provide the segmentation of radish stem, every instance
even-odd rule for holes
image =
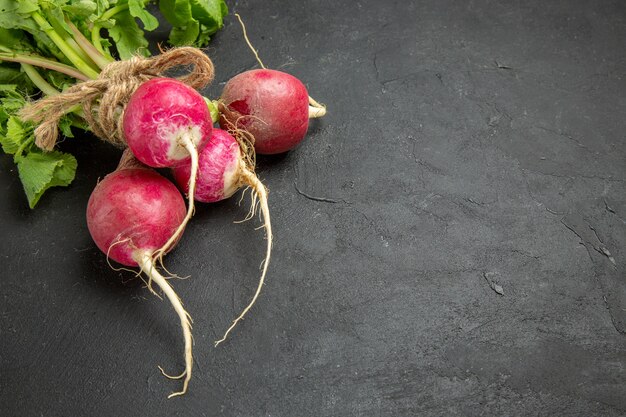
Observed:
[[[71,49],[75,52],[77,56],[91,68],[95,70],[98,70],[97,64],[93,61],[85,51],[79,46],[74,38],[68,33],[67,29],[60,24],[58,20],[50,17],[50,12],[43,12],[42,15],[51,26],[54,31],[58,34],[60,38],[64,40]]]
[[[155,283],[159,286],[170,302],[179,317],[183,333],[185,345],[185,370],[181,376],[185,376],[183,383],[183,390],[170,394],[168,398],[185,394],[188,388],[188,385],[191,378],[193,361],[192,352],[192,346],[191,321],[190,316],[184,308],[180,299],[174,290],[164,277],[158,272],[154,263],[152,255],[148,252],[143,252],[136,260],[144,273],[149,277],[150,281]]]
[[[109,63],[115,61],[111,58],[107,58],[104,54],[97,50],[94,46],[78,29],[72,22],[67,19],[66,18],[66,22],[71,30],[77,43],[80,47],[100,69],[104,69]]]
[[[105,56],[112,58],[108,52],[103,49],[101,42],[101,36],[100,34],[101,26],[95,24],[91,30],[91,42],[98,51]]]
[[[80,71],[68,65],[36,55],[0,52],[0,61],[14,62],[30,64],[36,66],[53,70],[63,73],[82,81],[86,81],[90,79]]]
[[[49,96],[59,94],[59,91],[57,90],[45,80],[33,66],[25,63],[21,63],[21,67],[35,85],[38,88],[45,94]]]
[[[88,65],[70,45],[55,31],[47,20],[39,13],[36,12],[31,15],[35,21],[39,26],[41,30],[45,32],[55,44],[75,66],[80,71],[90,78],[94,79],[98,78],[98,72]]]
[[[244,183],[250,187],[252,191],[258,198],[264,223],[263,226],[266,232],[267,245],[266,250],[266,257],[263,263],[263,267],[260,279],[255,293],[251,301],[237,318],[233,321],[231,325],[226,331],[221,339],[215,342],[215,347],[226,340],[227,336],[244,317],[255,303],[261,291],[269,265],[271,255],[272,241],[272,232],[268,202],[267,191],[265,187],[254,173],[247,168],[243,168],[241,174]],[[252,209],[254,212],[256,202],[253,196],[253,205]]]

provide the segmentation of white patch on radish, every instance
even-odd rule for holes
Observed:
[[[240,164],[241,158],[238,157],[234,159],[234,163],[224,172],[223,179],[224,188],[223,190],[224,194],[223,198],[228,198],[231,196],[240,188],[241,184],[240,179],[241,175],[240,170],[241,169]]]
[[[180,139],[181,137],[186,136],[190,139],[196,148],[197,148],[202,139],[202,135],[200,127],[197,125],[191,125],[183,126],[169,125],[164,123],[159,125],[157,128],[157,136],[167,141],[170,145],[167,152],[168,159],[175,161],[179,161],[189,157],[189,152],[183,143]]]

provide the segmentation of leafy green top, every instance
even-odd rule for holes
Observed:
[[[66,186],[70,184],[74,177],[77,165],[76,159],[70,154],[54,151],[45,153],[34,146],[33,126],[20,120],[15,113],[25,105],[24,97],[18,92],[17,85],[5,85],[0,86],[0,144],[5,153],[12,154],[31,209],[36,205],[43,193],[49,188],[55,186]],[[72,133],[70,127],[72,123],[71,116],[66,116],[61,125],[61,129],[66,136],[71,137]]]
[[[62,91],[77,81],[96,78],[103,67],[115,59],[127,59],[134,55],[149,56],[148,43],[144,32],[156,30],[160,23],[153,13],[161,13],[172,27],[167,41],[174,46],[190,45],[202,48],[208,44],[211,35],[220,29],[228,10],[224,0],[164,0],[157,2],[136,0],[0,0],[0,144],[4,152],[13,156],[31,208],[35,206],[44,192],[52,186],[68,186],[74,178],[77,164],[73,156],[59,151],[43,152],[34,145],[33,125],[20,120],[17,114],[29,99],[39,94],[50,95]],[[62,119],[61,130],[66,137],[72,137],[72,128],[87,129],[78,109]]]

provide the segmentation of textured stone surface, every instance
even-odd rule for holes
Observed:
[[[191,279],[173,282],[194,318],[196,368],[188,396],[170,401],[164,397],[179,386],[159,376],[157,363],[173,373],[182,367],[182,344],[177,321],[169,306],[148,293],[129,273],[112,271],[89,237],[83,216],[87,199],[98,178],[115,168],[118,152],[87,137],[68,140],[62,146],[78,155],[80,172],[71,188],[48,193],[35,210],[29,212],[10,158],[0,157],[0,212],[2,216],[0,313],[0,416],[121,415],[182,416],[461,416],[498,415],[621,416],[626,414],[626,78],[626,4],[621,1],[375,1],[343,2],[312,0],[297,5],[279,1],[242,1],[230,4],[232,11],[243,14],[251,38],[267,66],[287,71],[303,79],[315,98],[328,104],[329,115],[311,125],[309,138],[293,153],[259,160],[259,174],[268,187],[276,242],[268,280],[258,304],[228,342],[216,349],[211,346],[253,294],[264,249],[262,233],[253,222],[232,224],[248,211],[237,199],[199,208],[178,249],[167,257],[168,268]],[[227,78],[256,65],[233,16],[208,50],[216,62],[217,83],[204,92],[216,96]]]

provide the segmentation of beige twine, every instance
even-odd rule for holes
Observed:
[[[81,82],[56,95],[37,100],[23,108],[19,116],[26,121],[31,121],[38,125],[34,131],[36,145],[43,150],[53,150],[58,138],[58,125],[61,118],[76,106],[82,105],[83,112],[82,116],[96,136],[119,147],[126,147],[122,125],[119,121],[122,117],[125,106],[136,89],[145,81],[160,76],[166,71],[178,66],[193,66],[188,74],[176,79],[198,90],[207,85],[214,79],[214,66],[209,57],[199,49],[190,47],[180,47],[168,50],[157,56],[146,58],[136,56],[128,60],[112,62],[104,68],[97,79]]]

